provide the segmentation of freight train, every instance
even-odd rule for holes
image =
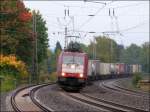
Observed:
[[[98,80],[108,79],[122,77],[126,77],[132,75],[132,74],[137,72],[141,72],[141,65],[137,64],[133,64],[115,63],[104,63],[99,61],[101,60],[88,60],[87,54],[83,53],[71,52],[62,52],[59,58],[58,65],[57,74],[58,72],[58,82],[61,87],[65,89],[67,88],[68,89],[80,90],[81,89],[86,85],[87,81],[91,81]]]
[[[75,47],[74,49],[72,44],[70,44],[70,48],[67,49],[61,52],[61,53],[59,56],[57,66],[57,73],[58,79],[57,81],[60,86],[65,89],[79,90],[83,88],[87,83],[89,81],[101,79],[115,78],[119,77],[123,77],[131,75],[136,72],[141,72],[141,65],[135,64],[114,63],[106,63],[102,62],[99,60],[89,60],[87,54],[83,52],[78,49]],[[76,46],[78,46],[77,43]]]

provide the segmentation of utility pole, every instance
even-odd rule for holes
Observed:
[[[67,24],[65,27],[65,48],[67,48],[68,44],[67,31]],[[69,9],[65,9],[64,12],[64,16],[65,14],[64,19],[65,20],[66,20],[66,16],[69,16]]]
[[[93,58],[96,59],[96,40],[94,36],[93,43]]]
[[[65,27],[65,47],[66,49],[68,45],[67,34],[67,27]]]
[[[33,12],[33,39],[34,37],[33,46],[33,57],[32,62],[33,70],[32,77],[32,81],[36,81],[34,82],[37,83],[39,82],[38,69],[38,62],[37,49],[37,38],[36,25],[36,15],[34,10]]]
[[[96,50],[96,37],[94,37],[93,40],[93,47],[92,45],[93,49],[93,59],[96,59],[97,56],[95,55],[97,55]],[[87,32],[91,34],[97,33],[95,32]]]
[[[114,24],[113,24],[113,18],[114,18],[114,9],[113,9],[113,12],[111,11],[111,9],[109,9],[109,15],[111,19],[111,29],[112,29],[112,32],[115,29],[113,27]],[[113,51],[113,48],[112,48],[112,41],[110,40],[110,63],[112,63],[112,51]],[[113,14],[112,14],[113,13]]]

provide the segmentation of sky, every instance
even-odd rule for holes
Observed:
[[[24,1],[26,7],[30,8],[32,10],[39,10],[43,17],[46,22],[46,26],[48,30],[49,45],[51,49],[54,49],[56,43],[58,40],[61,44],[63,48],[65,44],[65,27],[67,27],[67,35],[70,36],[77,36],[81,38],[75,39],[76,38],[71,38],[71,40],[77,41],[83,43],[87,45],[92,41],[93,41],[95,36],[104,35],[109,35],[109,37],[113,39],[119,44],[123,44],[124,46],[128,46],[134,43],[138,45],[142,45],[144,42],[148,42],[149,40],[149,1],[106,1],[96,1],[92,2],[76,1]],[[69,16],[67,12],[65,17],[65,10],[68,11],[69,9]],[[119,32],[117,33],[110,33],[112,32]]]

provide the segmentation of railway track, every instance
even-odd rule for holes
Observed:
[[[145,97],[145,99],[147,99],[146,96],[147,98],[148,94],[140,92],[133,90],[128,89],[120,86],[114,83],[116,82],[112,81],[111,83],[106,82],[102,82],[100,86],[104,87],[104,88],[119,92],[127,95],[131,95],[137,97]]]
[[[127,91],[134,94],[135,92],[137,96],[138,94],[139,96],[143,95],[147,95],[149,94],[145,92],[141,92],[139,91],[133,90],[120,86],[117,84],[113,84],[113,86],[119,89]],[[117,83],[119,82],[117,81],[116,81]]]
[[[96,99],[90,98],[84,95],[76,93],[71,93],[67,95],[72,98],[85,104],[87,104],[93,107],[95,107],[100,110],[102,110],[108,112],[129,112],[129,110],[124,108],[118,107],[111,104],[105,103],[107,102],[103,102],[101,101]]]
[[[91,106],[97,107],[99,109],[104,109],[104,111],[120,112],[149,112],[149,110],[143,109],[136,107],[128,105],[120,104],[116,102],[110,101],[112,100],[107,100],[101,99],[92,95],[86,94],[88,93],[84,93],[80,92],[82,93],[64,93],[66,94],[70,97],[78,101],[82,102]],[[118,92],[122,94],[126,93],[124,94],[129,95],[133,95],[137,97],[137,96],[140,97],[141,97],[141,95],[142,93],[137,92],[136,94],[136,91],[128,90],[127,92],[127,90],[120,87],[120,88],[118,87],[117,89],[117,85],[112,84],[114,85],[111,87],[106,84],[107,83],[102,82],[101,84],[102,88],[104,85],[105,90],[106,88],[110,90],[110,89]],[[109,82],[111,82],[110,80]]]
[[[45,86],[52,85],[50,84],[43,84],[41,85],[35,85],[24,87],[20,89],[19,89],[12,94],[11,99],[11,103],[13,110],[17,112],[28,111],[37,111],[41,112],[42,111],[49,112],[53,111],[52,109],[44,107],[44,106],[37,101],[36,100],[34,97],[34,92],[41,88]]]
[[[42,111],[47,112],[53,112],[54,110],[43,105],[39,102],[38,101],[34,96],[35,92],[39,89],[45,86],[51,85],[53,84],[47,84],[45,85],[39,86],[31,90],[30,95],[31,99],[35,105],[36,104]],[[54,84],[56,83],[52,83]]]
[[[123,109],[124,110],[120,110],[120,111],[124,111],[128,110],[126,111],[139,112],[148,112],[148,111],[137,108],[124,105],[123,105],[116,103],[115,103],[111,101],[109,101],[95,97],[92,96],[87,94],[81,94],[84,96],[95,100],[103,103],[111,105],[115,107]]]
[[[65,94],[73,99],[74,99],[85,104],[87,104],[91,106],[95,107],[100,110],[112,112],[149,112],[146,110],[141,110],[143,109],[128,106],[115,103],[110,101],[106,101],[106,100],[91,96],[87,94],[83,93],[65,93]]]
[[[41,85],[35,85],[22,88],[13,93],[13,95],[11,97],[11,103],[14,110],[14,111],[18,112],[27,111],[38,111],[51,112],[56,111],[50,108],[45,106],[38,101],[35,96],[36,91],[37,91],[41,88],[45,86],[52,85],[52,84],[43,84]],[[77,102],[86,104],[87,105],[95,108],[101,111],[112,112],[148,112],[148,110],[143,110],[139,108],[123,105],[106,100],[98,98],[94,96],[92,96],[86,93],[73,93],[62,91],[59,93],[63,94],[68,97],[72,99],[77,101]],[[106,85],[104,84],[106,83],[102,83],[102,86]],[[110,86],[109,89],[112,89]],[[114,90],[116,91],[116,87]],[[120,92],[122,91],[118,89]],[[52,83],[54,84],[56,83]]]

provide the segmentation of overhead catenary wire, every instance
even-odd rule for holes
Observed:
[[[136,6],[147,4],[145,3],[140,3],[142,1],[139,1],[139,3],[128,5],[120,6],[113,7],[114,9],[118,9],[131,7],[138,7]]]
[[[147,21],[143,22],[131,27],[129,27],[125,29],[120,30],[120,32],[124,32],[127,31],[138,28],[138,27],[142,26],[148,22],[149,21],[145,22]]]
[[[121,8],[129,7],[128,5],[127,6],[124,5],[124,6],[117,6],[113,8],[119,8],[120,7]],[[124,33],[126,32],[126,33],[145,33],[145,32],[126,32],[125,30]],[[87,33],[88,31],[81,31],[81,33]],[[105,31],[103,31],[102,32],[96,32],[96,33],[99,33],[99,34]],[[137,4],[133,4],[133,6]],[[130,8],[132,4],[130,5]],[[116,33],[118,30],[116,30]],[[146,33],[148,33],[147,31]],[[68,6],[71,7],[71,6]],[[98,15],[95,15],[98,16]],[[119,29],[119,28],[116,28]],[[107,7],[106,7],[107,8]],[[118,19],[118,18],[117,18]],[[71,21],[71,20],[70,20]],[[71,23],[71,22],[70,22]],[[75,31],[76,32],[76,31]]]
[[[95,16],[90,16],[90,18],[86,21],[80,25],[79,29],[80,29],[84,26],[92,19],[101,11],[103,10],[101,9],[104,9],[107,5],[113,3],[111,2],[109,3],[104,5],[100,8],[93,14]]]

